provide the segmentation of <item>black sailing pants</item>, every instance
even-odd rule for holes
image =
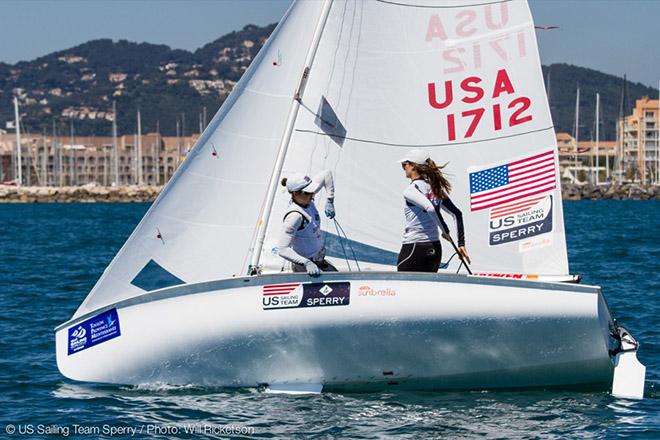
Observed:
[[[428,242],[407,243],[403,244],[397,260],[397,271],[432,272],[437,272],[441,262],[442,250],[440,241]]]

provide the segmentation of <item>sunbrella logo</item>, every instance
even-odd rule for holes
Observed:
[[[394,289],[388,287],[384,288],[374,288],[367,285],[362,285],[358,290],[358,296],[366,296],[373,297],[377,296],[384,297],[392,297],[397,295],[397,291]]]

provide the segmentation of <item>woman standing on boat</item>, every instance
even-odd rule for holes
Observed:
[[[438,229],[442,230],[442,237],[451,242],[448,227],[440,215],[440,209],[445,210],[454,216],[456,222],[458,235],[458,251],[460,255],[466,262],[471,263],[465,245],[463,220],[461,211],[456,207],[449,197],[451,185],[441,171],[442,167],[438,166],[425,151],[415,149],[409,151],[407,155],[399,161],[402,165],[406,176],[411,182],[404,192],[406,225],[403,236],[403,244],[398,257],[397,266],[397,271],[437,272],[441,262],[442,251]]]
[[[320,225],[320,217],[313,200],[315,194],[325,187],[327,194],[327,200],[325,208],[325,215],[331,219],[335,217],[334,200],[334,186],[332,174],[328,169],[311,178],[301,173],[295,173],[286,178],[282,179],[281,184],[286,187],[291,196],[288,209],[284,217],[278,245],[279,255],[286,260],[290,261],[294,272],[306,272],[312,276],[318,276],[321,271],[337,271],[337,269],[325,259],[325,247]]]

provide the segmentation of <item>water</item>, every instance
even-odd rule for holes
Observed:
[[[658,265],[660,258],[660,201],[582,201],[565,203],[571,272],[584,274],[584,283],[602,284],[612,312],[643,344],[639,357],[647,367],[647,398],[641,402],[617,399],[603,391],[451,392],[385,392],[373,394],[324,394],[316,396],[272,396],[249,390],[234,391],[188,387],[120,387],[78,384],[61,377],[55,365],[53,327],[68,319],[149,206],[144,204],[78,204],[0,205],[0,410],[0,437],[4,436],[9,424],[34,434],[13,437],[52,438],[59,436],[101,438],[229,437],[233,431],[220,431],[221,426],[234,425],[233,436],[255,437],[444,438],[478,437],[499,438],[598,438],[609,437],[660,438],[660,309]],[[186,434],[183,428],[198,429],[197,434]],[[240,432],[239,427],[254,429],[253,433]],[[111,428],[137,431],[110,432]]]

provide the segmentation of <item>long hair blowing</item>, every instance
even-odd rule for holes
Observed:
[[[451,191],[451,184],[441,170],[446,167],[447,163],[441,166],[436,164],[430,157],[424,164],[414,164],[416,171],[428,181],[435,196],[440,199],[444,199],[448,198]]]

